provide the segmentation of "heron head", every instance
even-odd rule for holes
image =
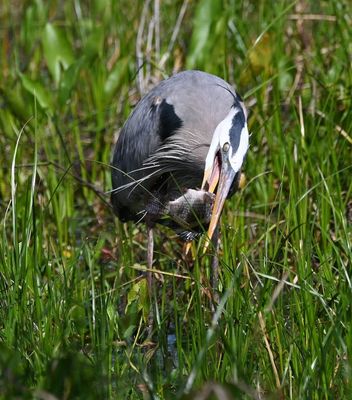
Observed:
[[[217,225],[226,199],[228,195],[236,175],[240,170],[248,149],[249,141],[249,135],[247,125],[247,119],[246,110],[242,103],[236,102],[226,117],[216,127],[205,162],[205,168],[202,188],[212,193],[216,190],[216,195],[211,218],[208,230],[208,237],[211,238]]]

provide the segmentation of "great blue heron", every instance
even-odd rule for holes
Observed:
[[[247,126],[247,113],[241,98],[230,85],[219,77],[200,71],[183,71],[161,82],[140,100],[123,127],[115,147],[112,164],[112,202],[114,210],[121,221],[136,221],[145,220],[148,227],[148,271],[152,269],[153,255],[153,224],[164,223],[164,215],[169,214],[171,220],[167,223],[181,234],[183,238],[192,239],[199,223],[209,225],[208,234],[210,239],[216,230],[225,199],[233,193],[237,187],[241,169],[248,147],[249,136]],[[151,273],[147,281],[151,286]],[[196,208],[200,205],[200,211]]]

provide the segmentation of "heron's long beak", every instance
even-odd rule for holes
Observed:
[[[205,252],[218,224],[223,207],[228,194],[236,174],[236,171],[232,168],[228,158],[228,152],[220,151],[214,159],[214,163],[210,167],[205,170],[202,186],[202,189],[213,193],[218,186],[209,226],[208,231],[208,239],[205,243],[204,252]],[[220,168],[220,154],[221,156],[221,171]]]
[[[218,183],[220,175],[220,166],[219,157],[217,156],[216,155],[213,163],[209,168],[205,169],[204,174],[203,180],[202,184],[201,189],[205,190],[213,194]]]
[[[216,196],[212,212],[212,214],[208,230],[208,235],[209,241],[213,235],[219,221],[222,210],[226,199],[236,174],[236,173],[232,168],[229,162],[223,160],[220,174],[218,187]]]

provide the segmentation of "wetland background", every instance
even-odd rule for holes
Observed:
[[[351,398],[352,299],[351,262],[352,183],[351,178],[352,11],[349,0],[308,1],[182,0],[125,1],[101,0],[82,1],[1,0],[0,8],[0,398],[69,399],[73,398],[156,399],[240,399],[336,399]],[[109,162],[118,131],[142,93],[160,80],[182,69],[200,69],[220,76],[236,86],[249,108],[250,147],[244,168],[247,179],[246,187],[229,201],[223,214],[220,282],[221,300],[214,315],[209,296],[210,254],[204,258],[196,242],[193,248],[194,261],[182,259],[182,244],[174,233],[161,227],[157,235],[155,267],[160,271],[157,298],[150,304],[143,275],[146,264],[146,227],[121,224],[113,217],[106,192],[111,188]],[[146,317],[151,306],[156,307],[158,318],[152,342],[146,340]]]

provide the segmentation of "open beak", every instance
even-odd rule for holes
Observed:
[[[215,191],[216,186],[218,186],[208,231],[208,238],[211,239],[218,224],[223,207],[228,194],[236,174],[228,160],[228,153],[221,152],[221,171],[220,168],[220,162],[219,158],[220,154],[216,156],[213,165],[207,170],[205,170],[202,188],[212,193]]]
[[[204,171],[204,175],[202,184],[201,189],[209,192],[213,194],[218,183],[220,175],[220,156],[221,155],[217,154],[212,165]]]
[[[223,207],[228,194],[236,174],[236,173],[228,162],[223,162],[220,174],[218,186],[215,200],[213,208],[210,222],[208,230],[208,237],[210,241],[218,224]]]
[[[213,207],[208,230],[208,239],[205,243],[204,252],[205,252],[211,240],[218,225],[221,213],[226,199],[228,195],[237,172],[239,172],[248,149],[249,135],[246,120],[246,113],[243,105],[237,105],[232,107],[228,115],[215,129],[208,153],[205,160],[205,168],[202,189],[212,193],[216,190],[216,195]]]

